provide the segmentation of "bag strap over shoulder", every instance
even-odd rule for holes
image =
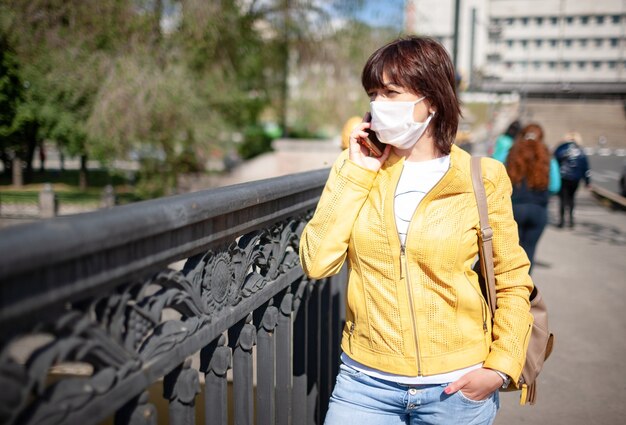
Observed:
[[[471,167],[472,182],[478,208],[480,229],[479,238],[479,259],[481,266],[481,270],[485,279],[487,288],[487,302],[493,316],[495,314],[496,304],[495,276],[493,260],[493,247],[492,243],[493,231],[489,224],[487,200],[482,174],[481,161],[481,157],[471,157]]]

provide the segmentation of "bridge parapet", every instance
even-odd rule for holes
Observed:
[[[61,217],[6,229],[0,232],[0,378],[4,395],[0,400],[0,422],[10,424],[95,424],[110,419],[119,424],[157,423],[156,411],[147,389],[155,382],[163,380],[163,395],[169,406],[169,424],[195,424],[197,395],[203,387],[205,423],[226,424],[232,418],[237,423],[314,423],[323,417],[337,367],[342,312],[341,293],[346,274],[322,281],[309,281],[303,274],[298,257],[299,234],[317,204],[328,170],[321,170],[133,204],[70,217]],[[54,370],[82,370],[81,376],[56,375]],[[227,387],[232,374],[233,395],[229,401]],[[181,269],[172,268],[172,263],[183,264]]]

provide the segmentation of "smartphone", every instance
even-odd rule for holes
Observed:
[[[383,152],[385,148],[385,144],[379,140],[374,131],[369,128],[365,129],[365,131],[369,135],[365,138],[359,138],[358,141],[360,144],[364,146],[371,152],[372,156],[378,157],[382,156]],[[371,115],[368,111],[363,118],[363,122],[371,122]]]

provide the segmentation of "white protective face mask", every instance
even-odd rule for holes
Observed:
[[[436,112],[432,112],[424,122],[415,122],[413,116],[414,106],[426,97],[422,97],[416,101],[401,102],[389,101],[374,101],[370,102],[372,119],[371,124],[371,128],[382,142],[393,146],[399,149],[409,149],[414,146],[424,133]]]

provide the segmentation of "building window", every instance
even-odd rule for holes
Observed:
[[[563,61],[565,62],[562,62],[562,65],[564,69],[569,69],[571,65],[571,62],[567,61]]]
[[[536,17],[535,19],[536,25],[541,26],[543,23],[543,17]]]
[[[595,46],[597,47],[601,47],[603,44],[603,39],[597,38],[599,39],[595,39]]]
[[[603,16],[596,16],[596,22],[598,25],[602,25],[604,23],[605,17]]]
[[[579,69],[584,69],[586,66],[586,62],[584,61],[578,61],[577,64]]]
[[[533,65],[535,69],[540,69],[541,67],[541,62],[539,61],[535,61],[534,60]]]
[[[565,47],[571,47],[573,42],[573,40],[571,39],[565,39],[564,42]]]
[[[574,18],[570,16],[566,18],[566,22],[568,25],[572,25],[574,21]]]
[[[536,47],[541,47],[543,43],[543,40],[539,39],[535,40],[535,43]]]
[[[555,47],[557,46],[557,42],[559,42],[555,39],[551,39],[550,41],[550,45],[551,47]]]
[[[526,40],[521,40],[521,43],[522,47],[527,47],[528,41]]]
[[[620,15],[613,15],[611,16],[612,22],[612,23],[617,24],[619,24],[621,19]]]
[[[601,62],[599,61],[593,61],[593,68],[597,70],[600,69],[601,65]]]
[[[556,62],[554,61],[550,61],[548,62],[548,66],[550,69],[554,69],[556,65]]]
[[[615,61],[609,61],[608,64],[609,69],[615,69],[617,64],[617,62]]]
[[[558,23],[558,18],[556,17],[552,17],[551,16],[550,21],[552,25],[557,25]]]
[[[522,25],[527,26],[529,21],[529,18],[525,17],[523,17],[522,19],[521,17]]]
[[[579,42],[581,47],[586,47],[587,43],[587,39],[580,39]]]
[[[617,47],[619,43],[619,40],[616,38],[611,38],[610,41],[611,47]]]
[[[505,61],[505,67],[510,70],[512,68],[513,64],[511,61],[507,61],[506,63]]]
[[[506,42],[508,47],[512,47],[513,45],[513,40],[507,40]]]
[[[506,20],[506,24],[508,25],[512,25],[514,22],[514,18],[507,18]]]
[[[497,25],[501,24],[500,23],[500,19],[496,18],[491,20],[492,24]]]
[[[587,25],[589,22],[589,16],[581,16],[580,19],[582,25]]]

